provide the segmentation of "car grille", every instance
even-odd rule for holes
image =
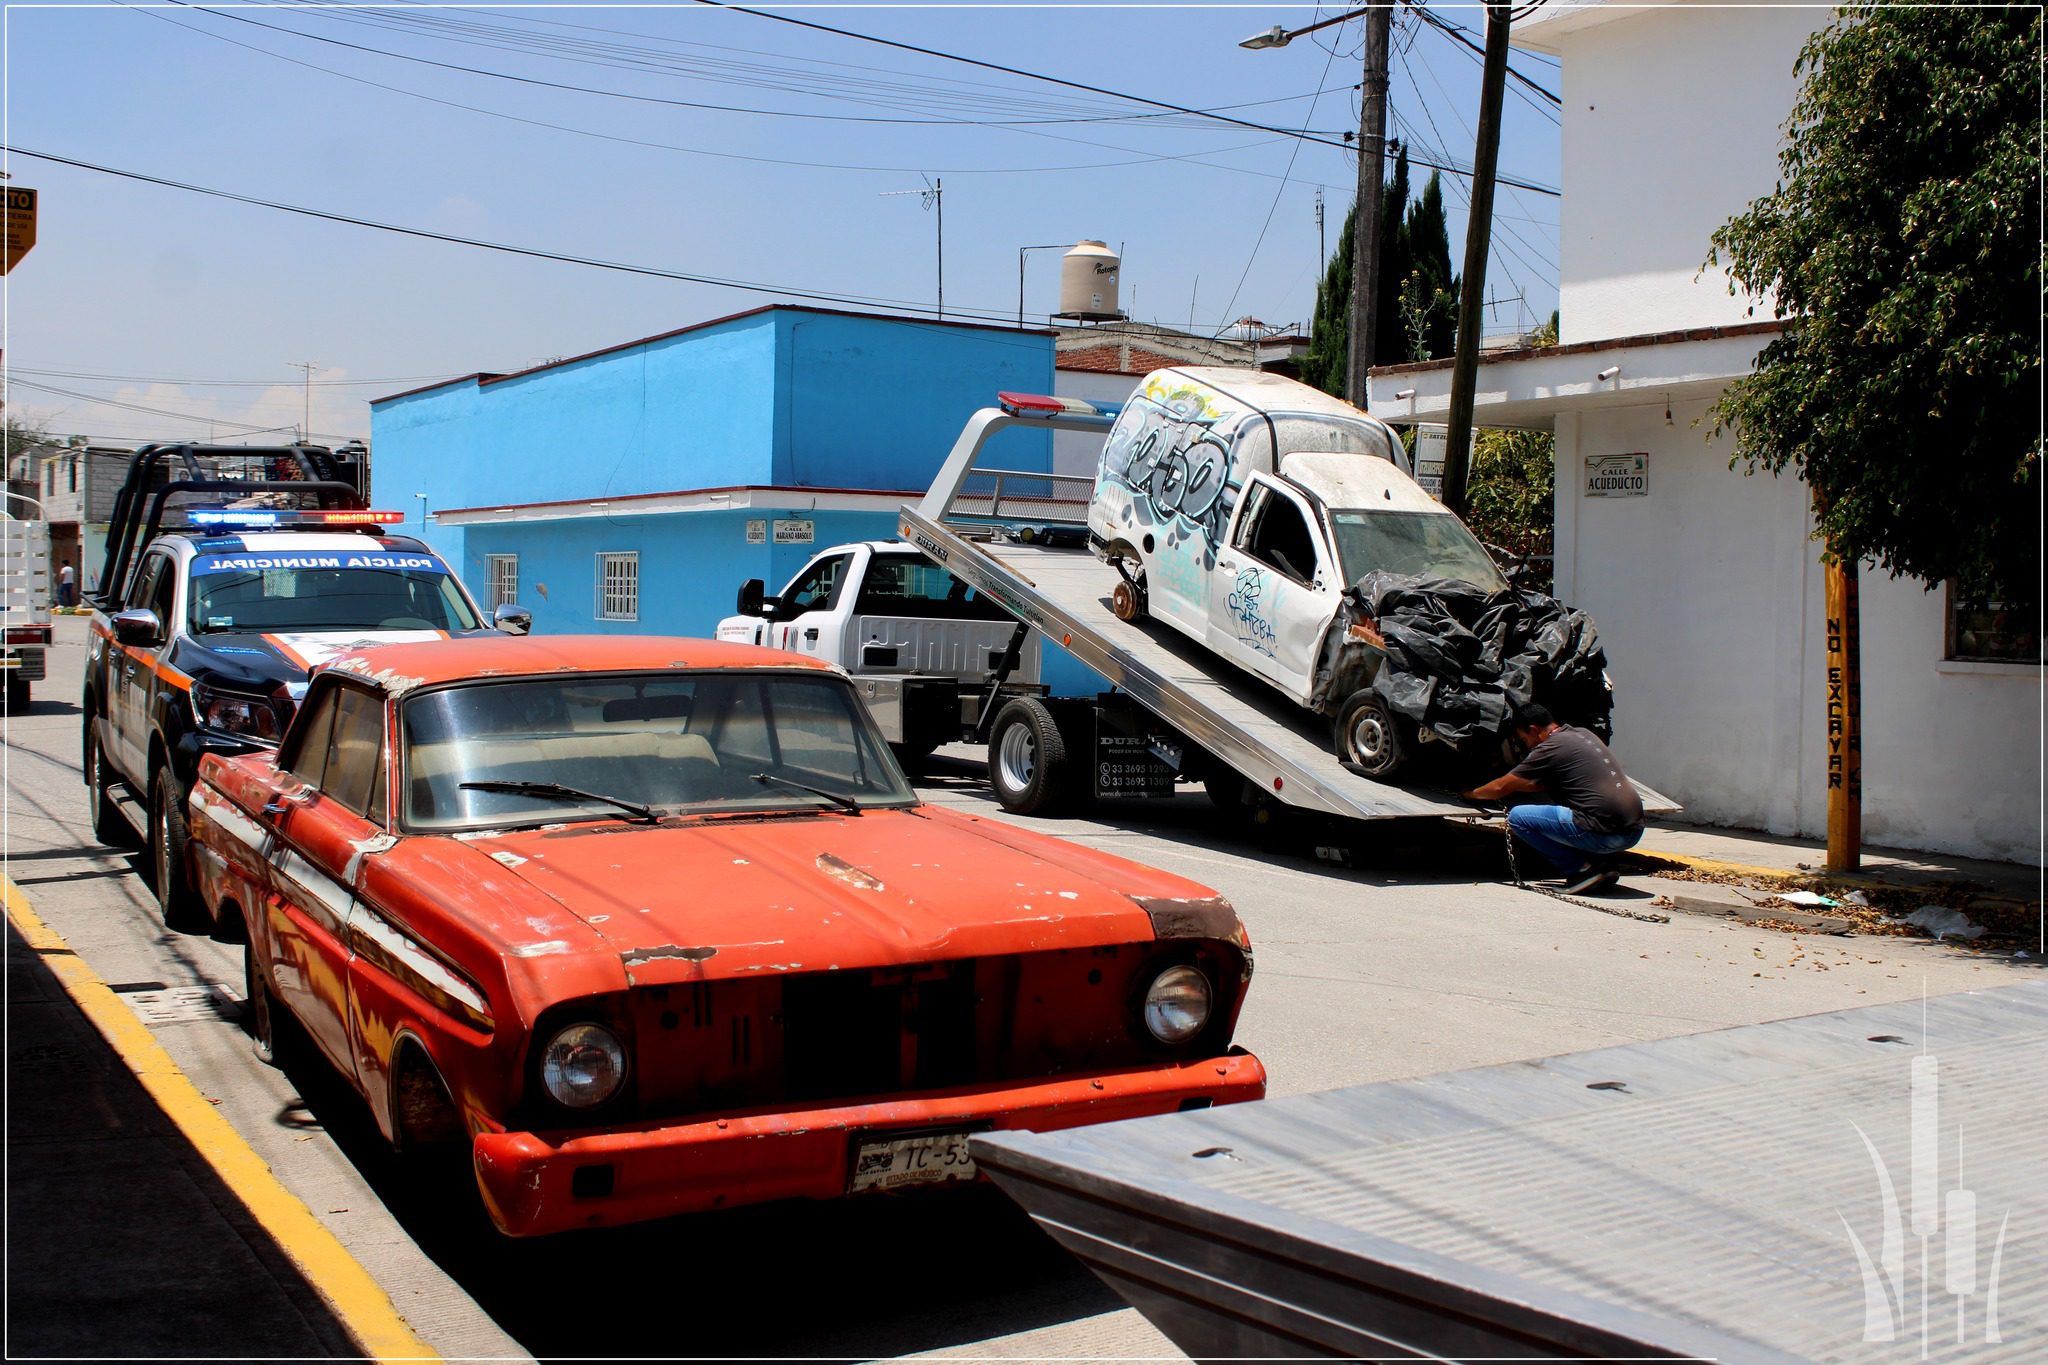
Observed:
[[[783,974],[681,986],[639,988],[631,993],[638,1109],[649,1117],[772,1104],[804,1104],[1034,1078],[1136,1063],[1150,1056],[1135,1035],[1130,1005],[1132,976],[1153,954],[1140,947],[1115,947],[956,961],[903,968]]]

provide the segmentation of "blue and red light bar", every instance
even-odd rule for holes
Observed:
[[[298,527],[399,524],[405,519],[403,512],[357,509],[304,511],[269,509],[205,509],[188,513],[191,524],[203,526],[234,526],[278,529]]]
[[[1075,398],[1002,391],[997,394],[999,406],[1007,413],[1013,416],[1042,419],[1061,416],[1113,418],[1121,411],[1122,403],[1097,403]]]

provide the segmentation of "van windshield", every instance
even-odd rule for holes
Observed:
[[[1372,571],[1458,579],[1490,592],[1503,590],[1508,584],[1483,547],[1457,517],[1449,513],[1362,509],[1333,509],[1330,514],[1345,582],[1354,583]]]

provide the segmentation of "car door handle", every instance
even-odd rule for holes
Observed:
[[[287,803],[281,798],[274,798],[261,808],[261,813],[266,816],[274,818],[282,816],[288,809]]]
[[[820,630],[816,627],[806,629],[804,633],[804,639],[810,643],[815,643],[819,640]]]

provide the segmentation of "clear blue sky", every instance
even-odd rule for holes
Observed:
[[[1356,183],[1348,151],[1158,110],[703,6],[347,9],[251,5],[216,10],[109,5],[6,10],[6,142],[103,166],[422,229],[709,276],[930,306],[934,291],[934,218],[913,194],[927,174],[944,182],[946,304],[955,311],[1015,316],[1018,246],[1098,237],[1125,250],[1122,303],[1136,318],[1213,333],[1237,317],[1306,324],[1320,270],[1313,195],[1322,186],[1332,246]],[[300,361],[317,361],[311,428],[326,439],[369,434],[367,400],[423,377],[520,367],[775,301],[773,294],[607,273],[328,223],[12,155],[12,183],[40,190],[38,246],[6,280],[9,407],[67,433],[113,438],[184,437],[301,420]],[[1237,40],[1277,23],[1292,28],[1344,11],[1332,7],[1156,5],[1116,7],[790,8],[782,14],[1116,90],[1327,135],[1356,128],[1361,25],[1349,22],[1274,51],[1243,51]],[[1396,17],[1391,131],[1428,160],[1470,162],[1479,60],[1405,10]],[[1527,296],[1488,318],[1489,331],[1547,318],[1556,303],[1557,198],[1504,189],[1488,293]],[[1556,111],[1510,89],[1500,165],[1503,175],[1558,185]],[[1058,252],[1032,255],[1025,308],[1041,320],[1056,304]],[[1463,256],[1465,180],[1446,176],[1454,260]],[[1547,59],[1517,51],[1513,66],[1555,92],[1559,73]],[[1432,4],[1433,13],[1479,34],[1477,7]],[[688,108],[662,101],[750,107],[770,115]]]

